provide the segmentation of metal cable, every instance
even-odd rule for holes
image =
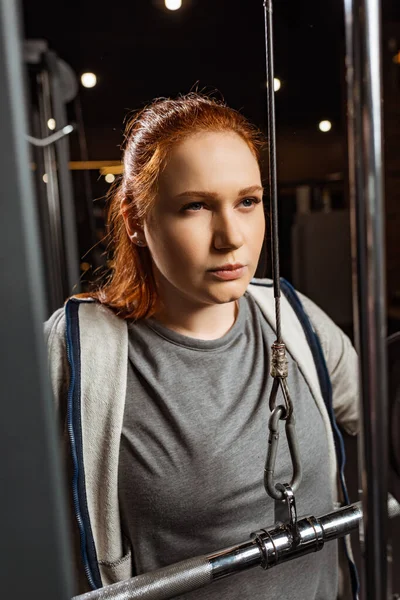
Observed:
[[[278,389],[280,389],[285,399],[285,410],[280,412],[280,419],[290,421],[290,428],[286,427],[286,436],[290,435],[289,444],[293,469],[292,483],[297,489],[301,481],[302,473],[294,422],[293,407],[287,385],[288,365],[285,354],[285,345],[282,340],[281,323],[281,303],[279,245],[278,220],[277,167],[276,154],[276,142],[274,80],[273,25],[273,13],[272,0],[264,0],[265,41],[266,57],[268,134],[271,229],[271,245],[272,271],[275,302],[276,334],[277,338],[271,349],[271,376],[275,379],[269,402],[271,411],[276,411],[275,406]],[[266,460],[264,483],[267,494],[275,500],[283,500],[283,493],[277,489],[273,477],[275,460],[273,454],[277,447],[271,442],[279,437],[279,432],[274,433],[270,431],[269,445]]]
[[[278,222],[277,177],[276,154],[275,104],[274,91],[274,64],[273,43],[272,0],[264,0],[265,37],[266,59],[267,87],[268,140],[269,160],[270,205],[271,219],[271,239],[272,269],[276,310],[276,326],[277,342],[281,344],[281,328],[280,295],[281,297],[280,284],[279,245]]]

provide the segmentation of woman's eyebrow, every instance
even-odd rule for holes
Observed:
[[[188,190],[174,196],[174,200],[182,197],[195,197],[204,198],[219,199],[220,197],[219,193],[194,190]],[[244,188],[238,192],[238,196],[242,196],[253,193],[262,191],[263,193],[264,189],[261,185],[255,185]]]
[[[253,185],[255,186],[250,186],[239,191],[239,196],[243,196],[249,194],[257,192],[264,192],[264,188],[262,186],[258,185]]]

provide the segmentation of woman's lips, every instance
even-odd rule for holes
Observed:
[[[220,279],[225,280],[233,280],[242,277],[247,267],[246,266],[242,266],[242,267],[232,270],[225,269],[225,270],[210,271],[210,273]]]

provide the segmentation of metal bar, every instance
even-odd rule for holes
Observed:
[[[26,139],[32,144],[39,147],[45,147],[50,145],[61,139],[67,135],[73,132],[74,128],[72,125],[67,125],[60,130],[42,139],[38,138],[28,135],[26,135]]]
[[[349,175],[351,215],[354,319],[356,344],[361,363],[362,429],[359,446],[364,520],[365,559],[364,564],[364,592],[366,599],[387,598],[387,510],[386,505],[388,477],[387,418],[388,413],[386,347],[386,310],[383,165],[381,100],[382,94],[381,69],[380,0],[344,0],[346,32],[346,50],[348,101]]]
[[[57,156],[59,192],[60,197],[65,260],[66,266],[67,287],[65,291],[65,297],[80,292],[81,285],[80,278],[78,238],[76,224],[76,215],[71,174],[69,170],[69,139],[65,136],[55,142]],[[54,52],[48,51],[45,55],[45,61],[49,71],[49,81],[53,105],[54,117],[59,128],[65,128],[67,124],[66,108],[61,93],[61,80],[57,57]]]
[[[66,600],[72,593],[72,577],[68,570],[68,541],[65,519],[64,488],[60,473],[59,446],[43,336],[44,290],[39,238],[27,142],[24,135],[28,132],[22,65],[21,38],[18,15],[20,3],[13,0],[0,0],[0,113],[2,118],[0,142],[1,149],[0,176],[2,184],[2,233],[0,237],[1,275],[2,292],[0,296],[0,396],[2,403],[0,426],[1,483],[0,494],[1,566],[1,597],[16,600],[31,598]]]
[[[211,554],[186,560],[164,568],[75,597],[73,600],[167,600],[177,595],[188,593],[236,573],[258,566],[268,569],[282,563],[322,549],[324,543],[343,537],[359,527],[362,517],[362,507],[360,501],[318,518],[306,517],[297,521],[296,534],[287,526],[278,526],[268,529],[264,529],[252,534],[251,540],[219,551]],[[399,509],[398,504],[392,501],[389,505],[389,512],[398,517]]]
[[[90,174],[88,170],[84,170],[83,174],[83,178],[87,210],[88,228],[90,236],[90,249],[97,243],[96,232],[96,222],[94,214],[94,201]],[[81,161],[88,163],[89,161],[89,157],[86,134],[84,124],[82,107],[79,92],[74,100],[75,115],[77,123],[77,130]],[[71,170],[71,161],[68,166]],[[94,266],[100,266],[100,263]]]
[[[41,234],[43,238],[50,238],[50,252],[46,257],[46,271],[48,279],[48,289],[49,301],[48,305],[49,313],[45,316],[48,318],[58,307],[62,306],[67,294],[64,242],[62,227],[62,215],[60,202],[58,176],[55,148],[52,144],[43,147],[43,153],[45,172],[47,178],[45,186],[46,202],[47,206],[42,208],[47,214],[48,220],[41,223],[42,229]],[[51,94],[49,76],[48,72],[43,68],[37,78],[37,85],[41,132],[40,133],[41,138],[45,137],[48,130],[47,121],[54,116],[51,104]]]

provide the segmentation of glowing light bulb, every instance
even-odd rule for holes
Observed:
[[[97,81],[97,77],[94,73],[86,72],[88,73],[83,73],[81,77],[81,82],[84,87],[88,88],[92,88],[96,85]]]
[[[319,128],[322,132],[326,132],[330,131],[332,127],[332,123],[328,120],[324,120],[319,123]]]
[[[274,78],[274,91],[277,92],[281,87],[281,83],[280,79],[276,78]]]
[[[49,174],[45,173],[42,178],[44,183],[46,183],[47,185],[48,181],[48,175]]]
[[[182,0],[165,0],[165,7],[169,10],[174,11],[180,9],[182,6]]]
[[[110,184],[114,182],[115,178],[115,175],[111,173],[109,173],[105,175],[105,181]]]
[[[47,121],[47,125],[50,130],[55,130],[56,128],[56,123],[55,119],[51,118]]]

